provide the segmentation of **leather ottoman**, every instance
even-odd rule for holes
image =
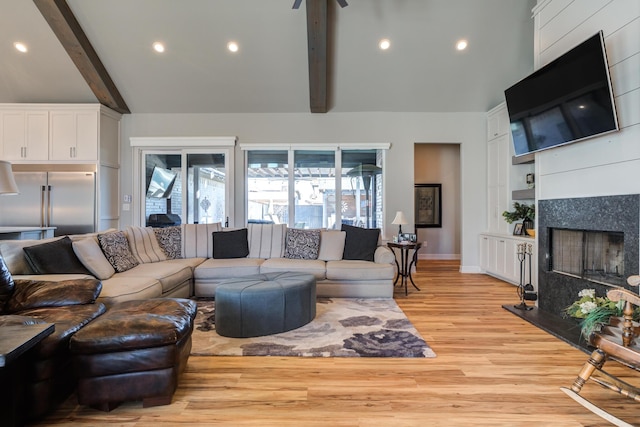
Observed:
[[[282,272],[253,275],[224,281],[219,284],[215,292],[215,319],[216,331],[219,335],[237,338],[242,338],[269,335],[284,332],[303,326],[313,320],[316,314],[316,280],[313,275],[293,272]]]
[[[144,407],[170,404],[181,374],[185,367],[191,350],[191,339],[196,311],[196,302],[187,299],[159,298],[124,302],[112,306],[106,313],[84,327],[71,338],[70,345],[75,372],[78,380],[77,391],[78,403],[108,412],[122,402],[142,400]]]

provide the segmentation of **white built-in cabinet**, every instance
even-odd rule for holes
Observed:
[[[536,246],[535,239],[525,237],[513,236],[498,234],[484,233],[480,235],[480,262],[482,271],[486,273],[516,285],[520,283],[521,267],[525,285],[529,280],[529,272],[530,266],[534,266],[531,270],[531,280],[534,287],[537,282],[536,259]],[[524,252],[518,248],[518,244],[525,244],[530,245],[531,255],[524,254],[530,251],[526,247]],[[517,252],[522,252],[523,254],[519,256]]]
[[[536,286],[536,250],[537,246],[534,238],[513,235],[513,224],[508,224],[502,215],[504,211],[513,209],[513,200],[525,203],[535,203],[531,200],[514,198],[512,194],[519,194],[519,190],[526,186],[525,180],[527,173],[533,172],[533,166],[529,164],[523,165],[513,160],[513,154],[508,113],[506,105],[502,103],[487,113],[487,231],[480,234],[479,248],[480,254],[480,266],[482,271],[506,281],[515,284],[519,284],[521,263],[518,254],[518,244],[531,244],[532,257],[525,256],[530,260],[533,267],[531,273],[533,285]],[[528,284],[529,280],[529,263],[522,265],[525,269],[524,275]]]
[[[502,105],[490,111],[488,117],[487,167],[488,181],[488,231],[500,233],[509,233],[509,225],[504,220],[502,216],[502,212],[509,209],[510,200],[509,191],[510,141],[508,118],[506,107]]]
[[[49,117],[49,133],[50,137],[49,150],[49,159],[55,161],[94,161],[98,160],[98,140],[99,142],[98,130],[99,112],[96,110],[51,110]]]
[[[0,111],[0,138],[2,142],[0,145],[3,149],[1,159],[9,161],[23,161],[28,160],[39,161],[48,159],[48,139],[49,131],[48,110],[30,110],[8,109]]]
[[[16,170],[90,170],[96,172],[96,222],[99,230],[119,227],[120,130],[121,114],[114,111],[100,104],[0,104],[0,159],[10,161]]]

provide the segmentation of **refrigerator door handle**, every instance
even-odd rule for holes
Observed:
[[[51,186],[47,184],[47,195],[46,216],[46,222],[45,227],[49,227],[52,221],[51,220],[52,213],[51,206]]]
[[[40,214],[40,227],[42,227],[46,226],[45,218],[46,194],[45,195],[46,190],[46,186],[42,185],[44,186],[41,186],[41,193]]]

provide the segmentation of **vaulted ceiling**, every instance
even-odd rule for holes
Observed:
[[[132,113],[286,113],[314,111],[314,89],[322,88],[322,80],[310,73],[309,59],[322,60],[322,44],[308,44],[307,31],[326,31],[327,70],[325,112],[452,112],[485,111],[502,101],[503,90],[533,70],[533,25],[530,12],[536,0],[348,0],[348,7],[340,8],[334,0],[327,0],[327,27],[312,28],[320,13],[302,2],[300,9],[292,9],[292,0],[66,0],[69,9],[123,102]],[[78,68],[55,33],[55,22],[45,20],[43,6],[65,3],[61,0],[2,0],[0,19],[0,102],[82,103],[104,101],[100,91],[86,82]],[[166,51],[160,55],[151,48],[155,40],[165,43]],[[456,51],[455,42],[465,38],[470,44],[465,51]],[[28,53],[18,52],[12,44],[18,40],[28,45]],[[381,38],[388,38],[392,46],[384,52],[377,47]],[[240,51],[232,53],[227,50],[228,41],[237,41]],[[311,6],[325,0],[309,0]]]

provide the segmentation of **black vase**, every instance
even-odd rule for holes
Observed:
[[[525,218],[523,221],[523,229],[525,230],[529,230],[534,229],[535,225],[534,221],[533,220],[529,218]]]

